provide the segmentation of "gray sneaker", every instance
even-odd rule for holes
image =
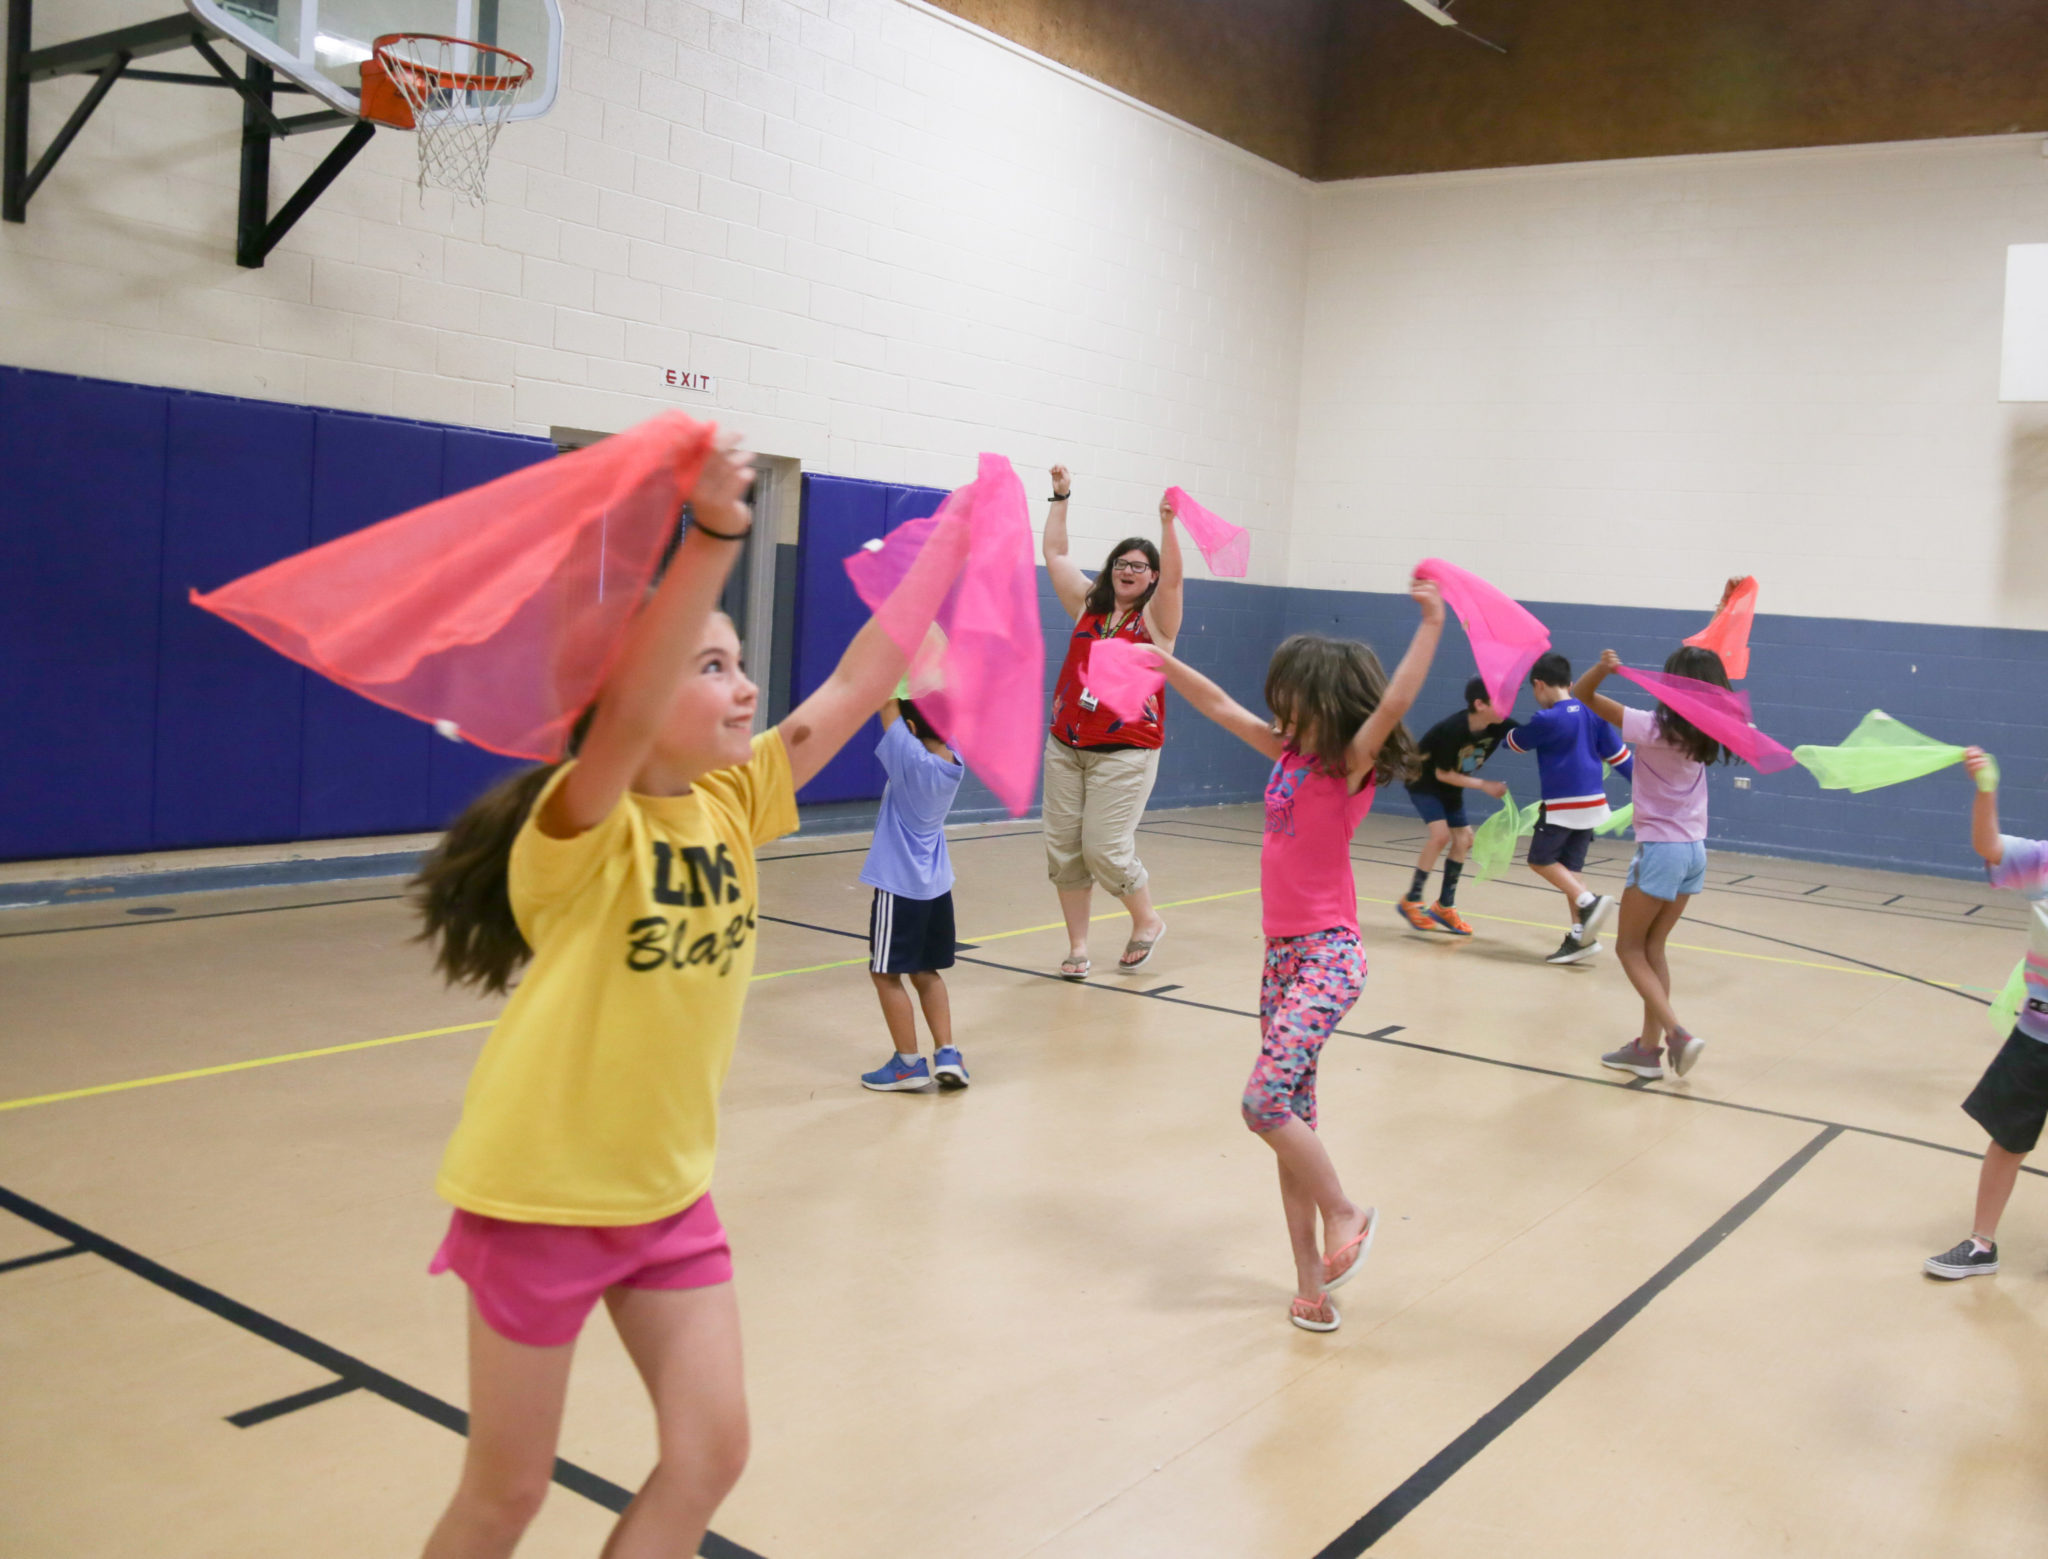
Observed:
[[[1661,1051],[1644,1049],[1638,1039],[1613,1052],[1606,1053],[1601,1058],[1602,1064],[1610,1068],[1631,1073],[1639,1077],[1654,1080],[1661,1079],[1664,1074]]]
[[[1567,932],[1556,951],[1546,957],[1545,962],[1552,964],[1570,964],[1581,960],[1601,950],[1601,944]]]
[[[1954,1247],[1925,1261],[1923,1270],[1930,1276],[1945,1280],[1955,1280],[1981,1275],[1995,1274],[2000,1269],[1995,1242],[1986,1250],[1978,1251],[1974,1237],[1966,1237]]]
[[[1692,1069],[1704,1047],[1704,1040],[1686,1031],[1681,1030],[1675,1035],[1667,1038],[1666,1048],[1672,1072],[1682,1078]]]

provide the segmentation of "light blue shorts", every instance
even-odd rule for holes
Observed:
[[[1646,841],[1638,844],[1627,878],[1627,885],[1637,887],[1648,896],[1670,902],[1682,895],[1698,894],[1704,887],[1707,852],[1702,841],[1676,842]]]

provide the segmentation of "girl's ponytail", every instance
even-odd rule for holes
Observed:
[[[532,952],[514,917],[509,894],[509,860],[513,842],[559,763],[525,769],[502,780],[465,809],[426,858],[410,886],[410,899],[425,923],[417,939],[435,946],[435,967],[451,985],[473,985],[486,994],[502,994]]]
[[[409,897],[425,923],[417,939],[435,945],[435,966],[449,984],[472,985],[487,994],[502,994],[533,953],[514,917],[509,894],[509,864],[512,845],[546,785],[562,765],[555,763],[528,768],[505,778],[465,808],[427,857],[409,886]],[[566,751],[573,756],[580,748],[597,708],[594,703],[583,711],[569,733]]]

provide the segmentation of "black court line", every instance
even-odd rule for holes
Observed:
[[[63,1238],[139,1278],[358,1387],[457,1434],[468,1435],[468,1414],[454,1405],[230,1297],[170,1269],[1,1185],[0,1208]],[[625,1510],[633,1492],[588,1470],[558,1457],[554,1465],[553,1482],[615,1513]],[[715,1533],[708,1533],[698,1553],[706,1559],[762,1559],[759,1555]]]
[[[1540,1367],[1537,1371],[1316,1555],[1316,1559],[1357,1559],[1494,1442],[1600,1350],[1657,1297],[1741,1227],[1843,1131],[1831,1125],[1818,1133],[1674,1258]]]
[[[1956,915],[1941,915],[1915,911],[1890,911],[1884,906],[1826,900],[1826,908],[1878,915],[1882,918],[1903,918],[1943,925],[1958,925],[1994,904],[1981,902],[1962,908],[1962,901],[1945,901],[1959,905]],[[1140,824],[1141,831],[1197,842],[1244,845],[1248,841],[1166,832],[1171,827],[1207,828],[1242,834],[1259,834],[1258,830],[1196,818],[1166,818],[1162,822]],[[1412,868],[1413,860],[1399,855],[1391,859],[1359,854],[1359,850],[1387,853],[1399,848],[1393,841],[1355,845],[1351,859],[1360,864]],[[1736,892],[1734,896],[1784,903],[1798,902],[1813,893],[1836,885],[1822,884],[1821,889],[1780,892],[1754,889]],[[1589,861],[1589,866],[1612,867],[1611,875],[1623,875],[1628,851]],[[1505,886],[1551,893],[1558,891],[1543,884],[1502,877],[1494,880]],[[1722,883],[1708,885],[1715,891],[1731,891],[1740,883],[1752,881],[1756,874],[1745,874]],[[2022,926],[1997,926],[2003,930],[2024,930]],[[1942,882],[1962,879],[1937,878]],[[1788,858],[1788,864],[1796,865],[1798,861]]]
[[[1934,979],[1924,979],[1919,975],[1909,975],[1905,969],[1895,969],[1883,963],[1875,963],[1844,953],[1836,953],[1827,946],[1813,946],[1807,942],[1795,942],[1784,936],[1776,936],[1760,930],[1750,930],[1745,926],[1725,926],[1716,920],[1701,920],[1696,916],[1688,916],[1680,923],[1690,926],[1705,926],[1711,930],[1723,930],[1734,936],[1751,936],[1760,942],[1775,942],[1780,946],[1788,946],[1803,953],[1814,953],[1820,957],[1854,965],[1897,979],[1906,979],[1912,983],[1962,998],[1966,1002],[1975,1002],[1980,1006],[1991,1006],[1990,996],[1978,996],[1952,985],[1945,985]],[[1531,887],[1542,893],[1556,893],[1555,887],[1543,887],[1537,883],[1502,883],[1507,887]],[[1205,840],[1210,844],[1249,844],[1249,840]],[[1867,906],[1845,903],[1845,905],[1828,905],[1843,910],[1856,910]],[[1942,922],[1929,916],[1937,924],[1956,924],[1956,922]],[[1906,916],[1892,916],[1892,920],[1900,920]],[[1185,838],[1171,834],[1166,838]],[[1763,897],[1763,895],[1747,895],[1747,897]],[[1367,865],[1376,865],[1375,861]]]
[[[239,1428],[249,1428],[362,1389],[357,1381],[339,1378],[323,1385],[291,1395],[227,1416],[225,1421]]]
[[[0,939],[43,936],[110,929],[160,928],[204,920],[372,902],[384,902],[404,898],[404,894],[387,894],[353,898],[175,915],[168,918],[144,919],[17,931],[0,932]]]
[[[1835,1130],[1972,1159],[1981,1159],[1980,1151],[1875,1128],[1658,1086],[1650,1079],[1634,1078],[1627,1081],[1476,1053],[1395,1036],[1406,1031],[1402,1025],[1391,1025],[1369,1032],[1335,1028],[1333,1035],[1372,1041],[1398,1048],[1607,1090],[1639,1092],[1684,1103]],[[1149,997],[1154,989],[1106,980],[1073,981],[1055,973],[981,958],[961,958],[961,963],[1127,996]],[[1176,1005],[1256,1021],[1258,1013],[1170,994],[1153,998]],[[763,915],[759,918],[850,939],[866,941],[866,934]],[[2048,1178],[2048,1168],[2021,1165],[2022,1173]]]
[[[0,1274],[27,1268],[86,1253],[84,1246],[74,1244],[6,1261],[0,1263]]]
[[[1151,997],[1160,997],[1170,992],[1185,989],[1181,984],[1168,984],[1144,989],[1139,994]]]

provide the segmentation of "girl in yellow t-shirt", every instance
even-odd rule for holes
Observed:
[[[730,1253],[709,1193],[721,1091],[755,954],[756,846],[797,828],[794,794],[840,749],[903,674],[907,658],[878,620],[862,628],[831,677],[775,730],[751,737],[758,692],[743,670],[734,626],[714,607],[750,523],[751,458],[722,438],[690,493],[693,518],[660,585],[635,619],[570,761],[516,774],[467,809],[426,863],[415,887],[440,970],[451,980],[499,993],[526,969],[478,1059],[437,1183],[456,1210],[432,1270],[455,1270],[470,1287],[470,1435],[460,1485],[425,1548],[427,1559],[511,1554],[550,1484],[574,1340],[601,1297],[653,1398],[661,1454],[605,1548],[607,1559],[694,1552],[747,1459],[748,1431]],[[967,530],[943,524],[888,606],[894,627],[922,633],[960,570]]]

